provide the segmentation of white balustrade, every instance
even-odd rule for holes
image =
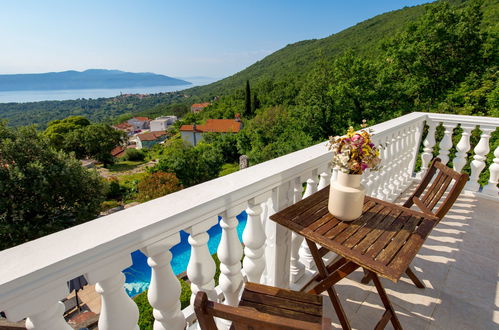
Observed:
[[[305,265],[306,269],[315,269],[315,263],[313,257],[306,241],[302,239],[301,246],[299,250],[299,254],[301,263]],[[311,175],[306,182],[306,186],[305,191],[302,198],[307,198],[317,191],[317,180],[316,182],[317,174],[317,170],[314,170]]]
[[[213,216],[208,219],[186,230],[190,234],[188,241],[191,246],[191,254],[187,268],[187,275],[191,283],[191,289],[192,293],[191,298],[191,304],[194,304],[195,295],[200,291],[205,291],[210,300],[217,300],[217,296],[215,288],[214,276],[216,272],[216,265],[211,255],[207,244],[209,240],[208,229],[217,224],[217,216]]]
[[[185,328],[186,324],[186,320],[181,310],[180,298],[181,290],[181,286],[179,280],[175,275],[170,264],[172,257],[171,248],[180,242],[180,236],[178,233],[167,238],[149,245],[141,250],[148,258],[147,262],[151,269],[151,280],[147,295],[150,304],[153,308],[153,315],[155,319],[154,326],[154,330],[181,330]]]
[[[452,146],[453,146],[452,139],[453,130],[457,125],[453,123],[448,123],[444,122],[443,124],[444,130],[444,135],[439,145],[440,149],[438,157],[440,158],[442,163],[445,165],[449,160],[449,151]]]
[[[302,199],[302,178],[307,180],[304,198],[327,186],[330,175],[329,162],[331,157],[325,142],[180,191],[1,252],[2,268],[0,275],[0,306],[9,320],[18,321],[26,318],[27,329],[43,329],[68,330],[59,301],[68,295],[66,281],[83,273],[90,284],[95,283],[102,300],[99,329],[137,329],[138,312],[137,307],[124,291],[122,270],[131,265],[130,252],[140,248],[147,256],[152,272],[148,298],[154,310],[155,329],[181,329],[195,319],[191,307],[180,311],[180,285],[170,266],[171,257],[170,248],[178,242],[179,231],[184,230],[190,234],[191,256],[187,268],[193,296],[200,290],[205,291],[211,300],[219,300],[221,291],[227,304],[237,304],[243,281],[241,268],[242,246],[237,237],[235,214],[246,208],[248,218],[243,237],[245,257],[242,266],[248,280],[285,288],[292,284],[297,288],[315,274],[312,260],[305,249],[301,249],[303,238],[291,235],[289,230],[268,219],[274,213]],[[464,133],[456,147],[455,169],[462,169],[466,164],[470,148],[469,135],[473,127],[481,127],[482,135],[474,150],[471,179],[467,186],[476,192],[479,188],[478,181],[485,168],[485,161],[489,151],[490,133],[499,126],[499,119],[426,113],[413,113],[373,126],[375,142],[386,146],[380,150],[383,167],[379,172],[366,173],[365,182],[371,195],[391,201],[411,182],[424,122],[430,126],[424,144],[420,176],[426,171],[433,156],[436,126],[442,122],[446,131],[440,145],[441,152],[447,155],[452,145],[452,129],[460,124]],[[216,289],[214,278],[216,267],[208,248],[208,229],[217,224],[219,214],[224,215],[221,221],[222,237],[218,252],[221,263],[220,285]],[[482,193],[498,197],[497,183],[499,175],[499,148],[495,148],[493,162],[488,169],[490,178]],[[334,169],[330,180],[334,180],[338,169]]]
[[[291,232],[286,228],[267,218],[266,223],[266,230],[267,242],[265,256],[266,254],[266,266],[267,284],[273,286],[284,288],[289,287],[290,275],[290,260]],[[270,216],[291,204],[289,195],[293,185],[288,181],[271,190],[272,194],[267,203],[268,212],[266,216]]]
[[[246,210],[248,216],[246,225],[242,237],[244,245],[244,253],[245,257],[243,261],[243,268],[247,277],[249,282],[262,283],[262,276],[265,266],[265,258],[264,254],[265,250],[265,243],[266,239],[265,232],[261,219],[262,208],[260,205],[261,201],[253,199],[248,202],[249,206]]]
[[[456,147],[457,152],[455,157],[453,161],[453,169],[458,172],[460,172],[466,164],[468,159],[468,152],[471,148],[470,141],[470,137],[471,131],[476,127],[472,125],[461,125],[462,133],[461,137]]]
[[[243,249],[238,237],[237,230],[238,222],[236,215],[240,213],[240,208],[234,208],[223,213],[220,223],[222,230],[222,237],[217,252],[218,257],[220,261],[220,269],[221,273],[219,279],[220,287],[224,295],[225,299],[224,303],[228,305],[237,306],[239,301],[239,295],[241,291],[243,283],[243,279],[241,271],[241,260],[243,253]]]
[[[483,188],[483,193],[497,198],[499,193],[499,190],[497,186],[499,182],[499,146],[495,149],[494,153],[494,157],[493,162],[490,166],[488,171],[490,172],[488,184]]]
[[[127,294],[124,288],[125,276],[121,271],[132,265],[130,253],[125,255],[115,256],[110,261],[105,260],[99,265],[95,265],[94,269],[86,273],[85,276],[89,284],[95,284],[95,291],[101,295],[101,309],[98,324],[99,329],[104,330],[140,330],[137,324],[139,316],[139,312],[136,304]]]
[[[435,137],[436,127],[439,122],[431,121],[427,121],[428,131],[425,139],[423,143],[424,147],[423,152],[421,156],[422,161],[421,170],[416,177],[421,180],[428,169],[431,161],[433,157],[433,149],[436,143]]]
[[[486,165],[485,163],[486,157],[490,150],[489,145],[490,133],[495,130],[495,127],[485,126],[481,126],[480,128],[482,132],[479,142],[474,149],[475,154],[471,163],[471,173],[470,178],[465,188],[472,191],[478,191],[480,187],[478,181],[481,173],[484,169]]]
[[[290,268],[291,282],[294,283],[298,281],[304,274],[305,266],[300,260],[299,251],[301,245],[304,239],[303,236],[299,235],[292,231],[291,238],[291,245]],[[293,181],[293,204],[296,203],[302,199],[302,192],[303,190],[300,176]]]

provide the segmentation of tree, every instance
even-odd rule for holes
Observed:
[[[248,79],[246,82],[245,93],[245,103],[244,116],[246,117],[250,117],[252,114],[251,94],[250,85]]]
[[[83,168],[78,160],[62,151],[58,151],[51,147],[47,138],[39,133],[32,127],[26,127],[18,129],[8,129],[4,123],[0,123],[0,250],[70,227],[94,218],[98,215],[100,204],[103,199],[104,189],[104,183],[97,173]]]
[[[172,173],[156,172],[151,174],[143,179],[138,183],[138,193],[137,198],[140,202],[144,202],[169,194],[181,190],[182,186],[178,178]]]
[[[485,64],[484,59],[483,46],[486,36],[480,29],[482,18],[481,1],[467,1],[465,6],[461,10],[445,1],[440,1],[427,7],[426,13],[405,31],[400,33],[384,46],[386,51],[387,61],[393,71],[392,77],[400,82],[400,87],[417,108],[426,109],[445,97],[446,92],[465,80],[466,76],[472,72],[481,73]]]
[[[80,116],[71,116],[61,120],[55,120],[48,123],[48,126],[44,133],[49,139],[51,144],[56,148],[62,149],[66,135],[74,131],[90,125],[90,121],[84,117]]]
[[[125,135],[123,132],[116,130],[110,126],[105,124],[91,124],[80,129],[74,130],[66,135],[63,145],[63,149],[68,152],[74,152],[78,159],[86,157],[93,158],[105,164],[112,164],[114,160],[111,154],[112,149],[119,145],[124,143]]]
[[[223,156],[220,150],[216,146],[207,143],[203,141],[195,147],[189,145],[179,138],[169,140],[165,145],[164,151],[157,165],[151,170],[173,173],[177,176],[183,186],[188,187],[217,177],[224,162]]]
[[[260,109],[260,103],[258,98],[256,92],[253,92],[251,106],[251,111],[252,115],[256,114],[256,111],[259,107]]]
[[[290,109],[283,106],[277,106],[264,109],[239,133],[237,145],[240,153],[248,155],[251,163],[256,164],[309,146],[313,144],[312,138],[305,132],[304,127],[309,124],[296,117],[296,109]]]

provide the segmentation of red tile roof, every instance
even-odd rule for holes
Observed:
[[[125,150],[126,150],[125,148],[121,146],[117,146],[111,151],[111,155],[114,157],[120,157],[124,156]]]
[[[131,129],[133,126],[130,124],[126,122],[122,122],[124,123],[117,124],[113,126],[114,128],[124,130]]]
[[[212,103],[206,102],[204,103],[193,104],[192,103],[191,108],[203,108],[208,106]]]
[[[167,134],[166,131],[156,131],[154,132],[149,132],[137,135],[140,139],[142,141],[152,141],[156,140],[162,136],[163,136]]]
[[[233,119],[208,119],[204,125],[196,125],[196,132],[216,132],[223,133],[232,132],[236,133],[240,131],[241,127],[241,122],[237,121]],[[182,125],[179,131],[194,131],[193,125]]]
[[[139,121],[149,121],[151,120],[147,117],[133,117],[133,119],[135,119]]]

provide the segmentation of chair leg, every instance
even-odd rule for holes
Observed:
[[[417,287],[423,289],[425,288],[425,286],[412,270],[409,265],[405,272],[407,272],[406,273],[415,285]]]

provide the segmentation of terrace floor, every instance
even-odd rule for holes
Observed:
[[[406,329],[499,329],[499,202],[463,193],[446,216],[433,231],[412,263],[416,273],[426,286],[426,289],[417,289],[407,277],[402,277],[397,284],[385,279],[381,279],[402,325]],[[359,269],[347,278],[343,279],[335,286],[341,301],[353,328],[360,329],[372,329],[382,316],[384,309],[372,281],[368,286],[359,283],[364,273]],[[327,309],[335,327],[340,328],[339,322],[333,310],[329,299],[324,299],[329,305]],[[386,329],[393,328],[390,322]]]

